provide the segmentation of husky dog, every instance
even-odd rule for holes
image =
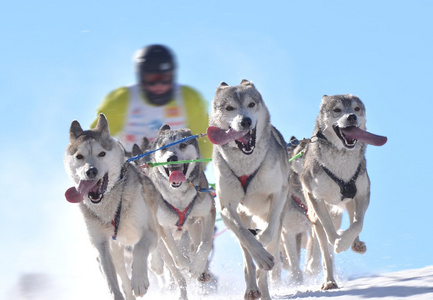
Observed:
[[[157,235],[154,219],[149,209],[148,202],[159,195],[149,178],[140,175],[136,168],[129,164],[124,164],[124,151],[120,144],[110,136],[107,120],[104,115],[100,114],[96,127],[92,130],[83,130],[78,121],[73,121],[70,128],[70,143],[66,149],[64,160],[65,168],[75,185],[66,191],[65,195],[68,201],[74,203],[79,203],[87,228],[91,242],[98,252],[98,260],[102,274],[106,278],[110,292],[115,300],[126,299],[135,299],[133,292],[137,296],[142,296],[146,293],[149,286],[147,260],[150,252],[155,249],[157,242]],[[125,265],[124,249],[132,246],[132,273],[130,281]],[[124,297],[119,288],[117,274],[121,278]]]
[[[267,271],[271,270],[275,264],[273,255],[278,252],[281,230],[281,214],[287,198],[289,166],[286,144],[281,134],[270,124],[270,114],[260,94],[251,81],[242,80],[241,84],[236,86],[229,86],[224,82],[217,88],[215,96],[212,102],[212,107],[207,135],[210,141],[214,144],[213,161],[216,180],[216,193],[221,205],[221,215],[225,224],[238,238],[244,257],[246,286],[245,299],[271,299],[267,282]],[[259,219],[258,230],[252,228],[252,217]],[[259,267],[256,275],[256,268],[253,259]]]
[[[299,141],[292,136],[288,145],[289,157],[294,159],[290,163],[289,190],[286,207],[285,206],[281,237],[284,253],[283,257],[288,269],[293,285],[300,285],[303,281],[303,274],[300,265],[300,256],[301,246],[305,247],[303,244],[308,240],[307,267],[308,274],[317,272],[311,269],[313,264],[317,263],[317,258],[313,255],[315,250],[317,257],[318,246],[314,247],[314,241],[311,234],[312,226],[307,216],[308,209],[302,190],[302,186],[300,182],[299,175],[303,167],[304,159],[301,152],[303,151],[306,145],[306,141]],[[320,271],[320,265],[315,269]],[[299,158],[293,158],[299,154]],[[312,260],[313,256],[316,260]],[[311,257],[311,263],[309,261]]]
[[[324,262],[325,281],[322,286],[322,290],[338,288],[333,273],[332,255],[329,251],[328,242],[335,253],[345,251],[349,248],[361,254],[366,252],[366,245],[359,238],[370,197],[370,181],[367,173],[365,156],[366,144],[380,146],[386,143],[386,137],[374,135],[366,131],[366,108],[359,98],[350,94],[345,95],[323,96],[319,114],[316,121],[314,132],[315,142],[309,143],[306,151],[304,166],[301,176],[301,180],[308,205],[309,215],[319,242]],[[334,218],[330,215],[333,209],[347,209],[351,225],[345,231],[337,230]]]
[[[170,163],[153,167],[147,171],[151,179],[163,198],[158,204],[156,215],[157,221],[164,231],[162,238],[178,270],[171,270],[176,281],[181,283],[180,289],[185,293],[182,297],[186,298],[186,282],[180,278],[182,269],[188,269],[191,277],[201,282],[207,282],[211,280],[211,274],[208,269],[208,259],[212,249],[216,211],[214,199],[210,192],[201,162],[180,162],[200,159],[201,157],[196,139],[190,139],[155,152],[151,156],[151,161],[155,163]],[[160,128],[157,138],[153,142],[153,149],[158,149],[193,135],[189,129],[180,129],[172,130],[167,124]]]

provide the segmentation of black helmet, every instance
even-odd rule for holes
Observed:
[[[172,99],[173,93],[173,85],[175,77],[175,72],[176,66],[174,56],[168,48],[162,45],[151,45],[138,50],[135,56],[135,61],[136,71],[139,83],[143,92],[152,103],[159,105],[163,105],[167,103]],[[151,74],[164,73],[167,72],[172,72],[172,88],[167,92],[163,94],[157,95],[150,92],[145,89],[144,74]]]
[[[175,62],[174,57],[171,51],[166,47],[162,45],[150,45],[139,50],[136,55],[135,59],[137,71],[142,74],[143,73],[155,73],[166,72],[175,70]]]

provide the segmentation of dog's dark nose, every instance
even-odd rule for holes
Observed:
[[[356,122],[357,120],[357,116],[354,114],[350,114],[347,119],[349,123],[350,122],[352,124]]]
[[[252,122],[251,118],[247,117],[246,117],[242,119],[241,124],[242,128],[246,129],[250,128],[250,127],[252,123]]]
[[[98,170],[94,167],[89,168],[86,172],[86,176],[87,174],[88,178],[92,178],[91,179],[95,178],[98,173]]]
[[[178,157],[175,155],[171,156],[167,159],[167,162],[178,161]]]

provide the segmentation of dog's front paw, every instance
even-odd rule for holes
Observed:
[[[146,294],[149,287],[149,281],[147,276],[140,276],[132,274],[131,284],[134,292],[135,296],[140,297],[145,295]]]
[[[256,247],[250,252],[257,265],[259,268],[267,271],[271,270],[274,266],[275,264],[274,257],[260,244]]]
[[[247,300],[252,300],[259,299],[261,298],[261,294],[259,290],[250,290],[252,291],[247,291],[244,296],[244,299]]]
[[[323,290],[338,289],[338,286],[336,282],[334,281],[330,281],[323,283],[321,287],[322,291]]]
[[[189,267],[190,267],[189,271],[191,276],[191,278],[198,279],[203,273],[205,269],[207,260],[202,258],[196,257],[190,265]]]
[[[355,240],[352,245],[352,251],[353,251],[360,254],[364,254],[367,250],[366,244],[364,242],[357,240]]]
[[[335,240],[334,247],[334,252],[336,253],[340,253],[345,251],[349,249],[352,244],[353,241],[348,234],[347,231],[342,231],[340,229],[338,233],[340,237]]]
[[[212,278],[212,276],[210,272],[204,271],[206,272],[201,273],[199,277],[196,279],[200,282],[204,283],[209,282]]]
[[[348,250],[351,245],[351,243],[346,240],[342,238],[339,238],[335,240],[334,248],[334,252],[336,253],[340,253],[345,251]]]
[[[365,244],[359,240],[359,236],[354,236],[354,232],[350,228],[346,230],[345,231],[341,230],[338,231],[338,237],[335,241],[334,245],[334,249],[335,253],[339,253],[348,250],[352,245],[352,248],[355,252],[364,253],[366,250]]]

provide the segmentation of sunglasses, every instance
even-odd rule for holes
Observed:
[[[159,84],[164,85],[171,85],[173,81],[173,77],[171,71],[170,73],[152,74],[145,74],[142,78],[142,82],[147,86],[154,86]]]

